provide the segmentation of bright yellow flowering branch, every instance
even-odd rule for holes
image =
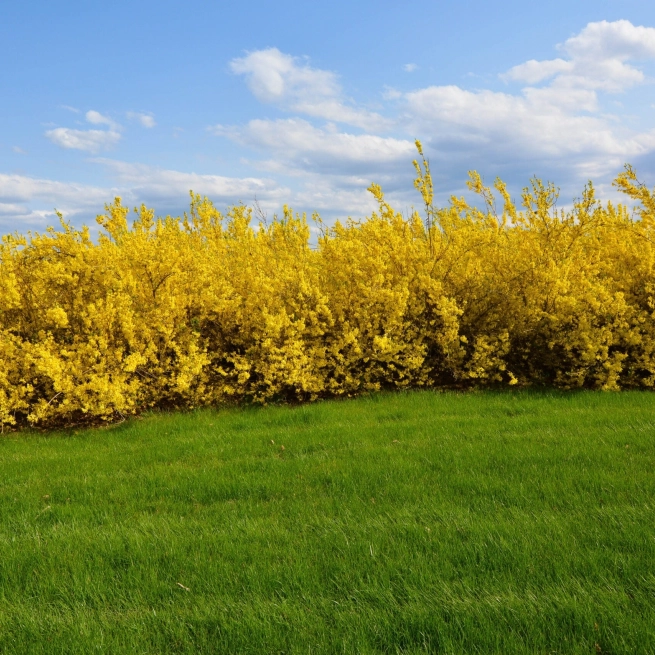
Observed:
[[[448,207],[436,208],[430,166],[417,140],[416,185],[425,206],[425,217],[401,215],[386,201],[379,185],[370,186],[379,208],[366,219],[328,226],[315,216],[321,231],[317,246],[311,246],[307,219],[285,206],[282,216],[253,226],[251,208],[236,205],[223,216],[208,199],[192,193],[189,213],[180,218],[160,217],[143,205],[132,216],[118,197],[97,220],[103,230],[97,242],[65,222],[40,234],[3,236],[0,246],[0,425],[3,431],[13,425],[53,426],[109,421],[153,407],[190,407],[231,402],[307,401],[327,396],[348,396],[382,388],[500,385],[548,385],[612,389],[655,385],[655,196],[627,166],[614,183],[636,204],[633,216],[627,207],[599,203],[590,183],[569,211],[557,209],[558,189],[534,179],[523,192],[520,205],[515,204],[501,179],[488,188],[476,172],[470,173],[469,189],[481,196],[481,209],[453,197]]]

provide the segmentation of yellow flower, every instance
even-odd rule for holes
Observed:
[[[326,396],[349,396],[376,388],[536,384],[607,389],[655,386],[655,197],[628,166],[615,185],[637,204],[633,216],[626,206],[598,203],[591,183],[570,210],[556,210],[557,188],[533,179],[516,205],[500,179],[488,188],[476,172],[470,173],[469,188],[481,197],[479,208],[455,196],[445,208],[435,207],[430,166],[417,140],[416,182],[426,210],[403,215],[386,202],[381,186],[370,185],[378,209],[368,217],[327,226],[315,215],[320,237],[312,244],[308,221],[287,207],[266,224],[253,225],[251,208],[236,205],[223,216],[208,199],[192,193],[188,215],[158,218],[152,209],[140,206],[132,219],[118,197],[97,220],[103,231],[95,243],[86,228],[77,231],[66,222],[41,234],[3,236],[0,246],[0,425],[62,425],[70,422],[111,420],[157,405],[191,407],[245,399],[265,403],[276,400],[304,401]]]

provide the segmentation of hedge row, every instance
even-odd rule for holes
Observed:
[[[316,218],[321,237],[311,240],[308,221],[285,207],[283,216],[254,226],[249,207],[235,206],[224,216],[206,199],[193,194],[188,216],[159,219],[143,205],[130,225],[128,209],[117,198],[97,220],[103,229],[98,240],[64,222],[42,234],[4,236],[0,252],[0,422],[3,428],[25,425],[52,426],[116,419],[152,407],[192,407],[230,402],[304,401],[329,396],[345,396],[382,388],[533,384],[606,389],[653,386],[655,382],[655,198],[628,166],[614,183],[638,204],[635,210],[596,201],[591,183],[570,211],[556,210],[557,189],[533,179],[517,209],[500,180],[492,191],[472,172],[468,186],[480,195],[482,210],[454,197],[447,208],[434,208],[430,173],[425,160],[417,168],[416,185],[425,200],[425,216],[404,217],[387,204],[379,187],[371,187],[380,209],[363,220],[325,226]]]

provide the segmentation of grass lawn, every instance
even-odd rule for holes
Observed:
[[[648,393],[485,393],[467,394],[416,392],[302,406],[153,415],[110,428],[48,435],[16,434],[0,438],[0,653],[304,653],[655,653],[655,395]]]

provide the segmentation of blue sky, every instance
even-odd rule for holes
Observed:
[[[421,204],[412,187],[413,138],[421,138],[430,157],[440,205],[453,193],[462,194],[467,170],[476,169],[489,181],[500,174],[516,196],[533,174],[560,185],[563,205],[571,201],[591,177],[604,198],[614,198],[611,180],[627,161],[635,165],[644,181],[655,184],[655,2],[642,0],[589,0],[537,2],[386,2],[212,2],[52,0],[5,4],[0,15],[0,98],[0,232],[38,230],[55,221],[54,207],[76,224],[92,224],[105,203],[120,194],[130,206],[144,202],[161,214],[182,212],[187,205],[189,189],[209,195],[219,206],[256,200],[271,214],[287,202],[300,211],[318,211],[325,217],[362,216],[374,207],[366,188],[372,181],[380,182],[399,209]]]

